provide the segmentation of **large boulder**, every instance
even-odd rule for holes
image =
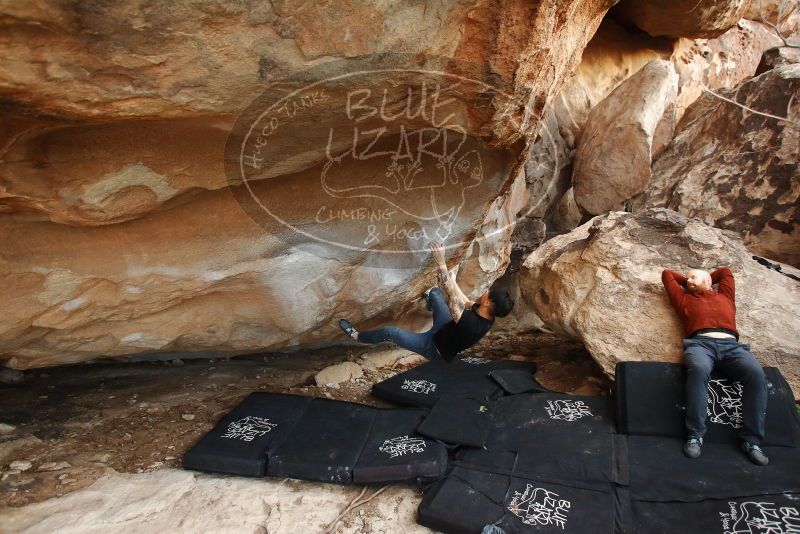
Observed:
[[[678,77],[672,63],[662,60],[653,60],[624,82],[594,108],[590,114],[576,152],[572,177],[575,202],[587,213],[597,215],[620,208],[624,201],[644,190],[651,178],[651,161],[662,152],[671,139],[675,124],[675,105],[678,89]]]
[[[776,68],[746,82],[735,89],[721,94],[722,98],[708,93],[692,105],[680,123],[673,142],[653,165],[653,177],[646,191],[631,203],[633,208],[664,207],[704,220],[708,224],[738,232],[749,249],[757,254],[800,267],[800,185],[798,163],[800,146],[800,63]]]
[[[676,115],[678,121],[687,108],[707,89],[732,88],[754,75],[763,52],[783,42],[774,29],[764,24],[743,19],[723,34],[713,39],[697,39],[683,38],[676,40],[650,37],[646,34],[623,27],[610,17],[606,17],[582,54],[581,62],[575,73],[545,111],[539,137],[532,147],[525,168],[525,177],[528,185],[530,201],[523,214],[535,224],[545,223],[548,233],[568,231],[578,225],[559,216],[559,205],[574,201],[574,195],[567,191],[572,185],[571,178],[575,154],[590,112],[613,91],[653,59],[670,60],[679,76]]]
[[[725,32],[743,17],[750,5],[750,0],[623,0],[616,10],[617,14],[653,36],[708,38],[715,37]]]
[[[519,191],[513,187],[546,106],[574,70],[587,43],[614,0],[546,1],[536,5],[511,1],[454,3],[423,9],[411,4],[307,2],[294,7],[278,2],[173,2],[168,10],[154,8],[148,0],[87,6],[76,0],[53,3],[38,1],[2,5],[4,35],[0,38],[0,139],[4,154],[0,167],[0,272],[5,294],[0,305],[0,360],[10,367],[25,368],[111,357],[159,353],[230,354],[329,343],[343,338],[335,323],[344,314],[362,327],[399,317],[436,278],[426,245],[433,240],[445,240],[451,266],[471,255],[463,274],[481,289],[501,274],[508,257]],[[455,134],[443,142],[444,130]]]
[[[528,185],[530,202],[523,212],[525,217],[537,223],[544,222],[548,227],[564,224],[564,219],[555,222],[557,206],[570,187],[575,150],[585,127],[590,111],[627,79],[639,71],[649,62],[655,59],[668,59],[673,52],[672,44],[659,41],[638,32],[629,32],[607,16],[583,52],[581,62],[572,78],[568,81],[545,111],[539,137],[532,147],[525,168],[525,178]]]
[[[751,254],[733,233],[708,226],[702,222],[665,209],[651,209],[636,214],[616,212],[597,217],[569,233],[551,239],[527,258],[520,273],[522,294],[545,325],[561,336],[583,342],[592,356],[609,375],[613,375],[616,363],[624,360],[681,362],[683,332],[679,321],[662,287],[661,272],[665,268],[684,272],[691,268],[713,269],[725,265],[733,270],[736,280],[737,324],[742,342],[751,344],[752,351],[762,364],[780,367],[796,395],[800,393],[800,283],[753,260]],[[783,272],[800,276],[800,271],[784,265]]]

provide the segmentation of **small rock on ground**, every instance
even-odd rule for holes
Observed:
[[[25,460],[18,460],[10,463],[9,468],[10,470],[14,470],[22,472],[29,470],[32,466],[32,462]]]
[[[20,371],[13,369],[5,368],[0,371],[0,383],[9,385],[14,384],[21,383],[24,379],[24,374]]]
[[[38,467],[38,471],[42,472],[43,471],[57,471],[71,467],[70,463],[61,461],[63,462],[47,462],[42,464]]]
[[[363,376],[363,370],[359,365],[353,362],[344,362],[327,367],[318,373],[315,378],[317,386],[326,386],[337,385]]]

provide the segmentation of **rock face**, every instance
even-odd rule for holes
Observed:
[[[697,217],[714,226],[739,232],[746,246],[754,253],[800,267],[800,187],[798,163],[800,134],[800,65],[787,65],[767,72],[742,84],[735,91],[725,92],[723,96],[751,109],[774,116],[761,115],[711,95],[704,96],[689,108],[680,125],[671,145],[653,165],[653,178],[647,190],[631,205],[636,209],[647,207],[666,207],[692,217]],[[787,117],[786,122],[774,117]]]
[[[662,152],[671,139],[675,125],[675,107],[678,91],[678,77],[671,62],[654,60],[624,82],[594,108],[590,114],[576,152],[572,177],[575,202],[587,213],[596,215],[620,208],[622,202],[644,190],[650,179],[651,161]]]
[[[533,145],[525,166],[525,174],[530,200],[524,211],[524,217],[550,225],[555,215],[556,205],[571,186],[571,177],[575,150],[585,127],[590,111],[616,88],[650,61],[657,59],[668,59],[674,50],[669,43],[660,42],[645,35],[630,33],[610,19],[606,17],[584,51],[574,77],[569,80],[545,112],[540,137]]]
[[[715,37],[725,32],[743,17],[750,5],[751,0],[625,0],[617,8],[618,14],[653,36],[708,38]]]
[[[345,315],[361,327],[397,317],[435,280],[426,246],[432,239],[446,241],[450,265],[456,265],[471,251],[470,281],[485,287],[506,265],[518,196],[511,190],[546,106],[575,68],[588,41],[613,1],[458,3],[423,9],[416,5],[306,3],[298,7],[271,3],[178,2],[167,12],[141,0],[107,6],[35,2],[3,6],[4,33],[0,40],[0,95],[4,102],[0,132],[4,152],[0,172],[0,273],[5,285],[0,314],[0,360],[10,367],[25,368],[145,353],[238,353],[291,346],[322,344],[340,338],[335,319]],[[448,144],[443,130],[463,134]]]
[[[158,471],[135,475],[111,473],[90,487],[64,496],[21,508],[1,510],[3,531],[33,534],[63,530],[66,524],[79,525],[82,532],[104,532],[111,531],[123,533],[150,532],[245,532],[286,534],[296,532],[299,524],[308,531],[323,532],[358,493],[343,491],[342,487],[317,483],[203,475],[175,469],[163,469]],[[370,505],[353,511],[332,532],[345,532],[364,527],[375,533],[409,532],[422,534],[433,532],[415,523],[413,516],[420,499],[411,488],[395,486],[382,493]]]
[[[800,10],[797,9],[797,5],[795,0],[751,0],[750,5],[744,15],[745,19],[771,24],[784,36],[788,36],[797,31],[800,24]]]
[[[678,39],[671,59],[679,75],[679,94],[677,108],[678,120],[682,117],[688,107],[704,93],[704,86],[712,90],[731,89],[755,75],[763,53],[770,48],[780,45],[783,41],[775,30],[764,24],[743,19],[719,37],[712,39]]]
[[[776,67],[793,64],[800,63],[800,48],[784,46],[780,46],[769,49],[765,51],[759,64],[756,72],[757,76]]]
[[[783,42],[774,29],[764,24],[742,19],[723,34],[713,39],[677,39],[653,38],[643,33],[623,27],[611,17],[606,17],[587,46],[575,74],[565,85],[545,112],[539,139],[533,145],[525,166],[525,176],[528,186],[530,201],[523,211],[524,218],[546,226],[546,233],[568,231],[577,226],[578,218],[575,224],[559,215],[559,204],[570,187],[576,149],[583,133],[590,112],[613,91],[650,61],[661,59],[671,61],[679,77],[676,114],[679,121],[688,106],[702,95],[704,86],[714,90],[734,87],[754,74],[764,51]]]
[[[800,318],[797,313],[800,302],[800,284],[776,271],[767,269],[751,259],[751,254],[732,233],[707,226],[702,222],[665,209],[652,209],[636,214],[617,212],[597,217],[569,233],[551,239],[527,258],[520,273],[520,284],[524,297],[546,325],[560,335],[583,342],[593,357],[609,375],[613,375],[616,362],[632,360],[680,362],[682,357],[682,329],[661,284],[661,273],[664,267],[684,272],[691,268],[711,269],[729,265],[736,278],[737,325],[743,343],[751,343],[752,351],[762,364],[779,367],[796,394],[800,393]],[[785,271],[798,275],[800,271],[784,266]]]

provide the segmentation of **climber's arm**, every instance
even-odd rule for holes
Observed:
[[[445,300],[450,311],[453,321],[458,322],[465,308],[468,301],[461,290],[450,275],[445,262],[444,251],[441,245],[435,244],[431,244],[432,253],[437,265],[437,273],[438,285],[444,294]]]
[[[686,277],[679,273],[666,269],[662,270],[662,282],[668,295],[670,301],[674,308],[679,311],[682,309],[685,296],[684,288],[686,281]]]

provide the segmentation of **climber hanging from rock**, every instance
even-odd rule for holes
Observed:
[[[764,436],[767,389],[764,371],[750,351],[750,345],[738,343],[739,336],[735,321],[735,287],[733,274],[729,268],[722,267],[711,273],[701,270],[690,270],[685,276],[669,270],[662,271],[662,281],[671,302],[682,321],[686,337],[683,341],[684,353],[684,364],[687,370],[685,423],[687,438],[683,450],[688,458],[700,457],[706,426],[709,376],[715,368],[732,380],[742,383],[742,400],[743,426],[740,433],[743,449],[753,463],[760,465],[768,465],[768,458],[759,445]],[[718,284],[718,290],[713,289],[713,284]]]
[[[443,245],[433,243],[431,249],[438,270],[438,287],[433,287],[425,293],[426,306],[433,314],[433,323],[431,328],[425,332],[418,333],[391,326],[360,332],[344,318],[339,321],[340,326],[348,336],[361,343],[374,344],[388,341],[421,355],[430,360],[441,360],[452,361],[457,354],[478,342],[493,326],[496,317],[505,317],[511,312],[514,302],[505,288],[496,287],[484,292],[476,302],[470,301],[456,283],[446,267]]]

